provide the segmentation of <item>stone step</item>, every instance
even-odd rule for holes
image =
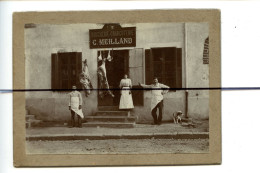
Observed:
[[[86,116],[86,120],[89,122],[135,122],[135,117],[131,116]]]
[[[122,123],[118,122],[86,122],[88,123],[84,123],[83,122],[82,127],[99,127],[114,128],[133,128],[135,125],[135,123],[124,123],[120,122]]]
[[[101,111],[120,111],[120,110],[118,106],[98,106],[98,110]]]
[[[37,127],[42,126],[40,125],[44,122],[41,120],[36,120],[30,119],[26,121],[26,128]]]
[[[26,115],[26,120],[35,120],[35,115]]]
[[[130,112],[128,111],[97,111],[96,114],[96,116],[130,116]]]

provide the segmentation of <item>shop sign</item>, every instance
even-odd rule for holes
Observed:
[[[136,45],[136,27],[122,27],[118,24],[105,24],[103,28],[101,29],[90,29],[89,31],[89,35],[90,49],[101,48],[107,48],[126,47],[135,47]]]

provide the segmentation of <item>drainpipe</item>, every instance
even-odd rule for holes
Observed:
[[[185,63],[184,68],[185,66],[185,84],[186,88],[188,88],[188,72],[187,68],[188,70],[187,65],[187,25],[188,24],[184,23],[184,40],[185,44],[184,48],[184,52],[185,60],[184,58]],[[187,89],[185,91],[185,118],[188,118],[188,94],[189,94]]]

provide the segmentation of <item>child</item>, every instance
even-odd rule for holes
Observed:
[[[73,91],[69,93],[69,109],[71,112],[71,127],[76,127],[75,123],[75,119],[79,120],[76,122],[78,122],[77,127],[82,127],[81,120],[81,119],[85,117],[84,116],[81,108],[82,106],[82,98],[81,93],[76,90],[76,86],[74,84],[72,87]]]

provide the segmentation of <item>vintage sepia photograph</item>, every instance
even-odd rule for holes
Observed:
[[[85,166],[134,165],[166,165],[189,164],[217,164],[221,162],[220,97],[220,91],[212,89],[220,86],[220,12],[216,10],[160,10],[136,11],[127,11],[55,12],[31,12],[17,13],[13,15],[14,30],[13,34],[14,70],[14,89],[20,92],[14,93],[14,166]]]
[[[115,154],[120,153],[124,154],[139,153],[209,153],[209,145],[209,86],[209,28],[208,23],[114,23],[46,24],[39,24],[29,23],[24,25],[25,41],[25,83],[27,91],[25,95],[26,99],[26,153],[31,154]]]

